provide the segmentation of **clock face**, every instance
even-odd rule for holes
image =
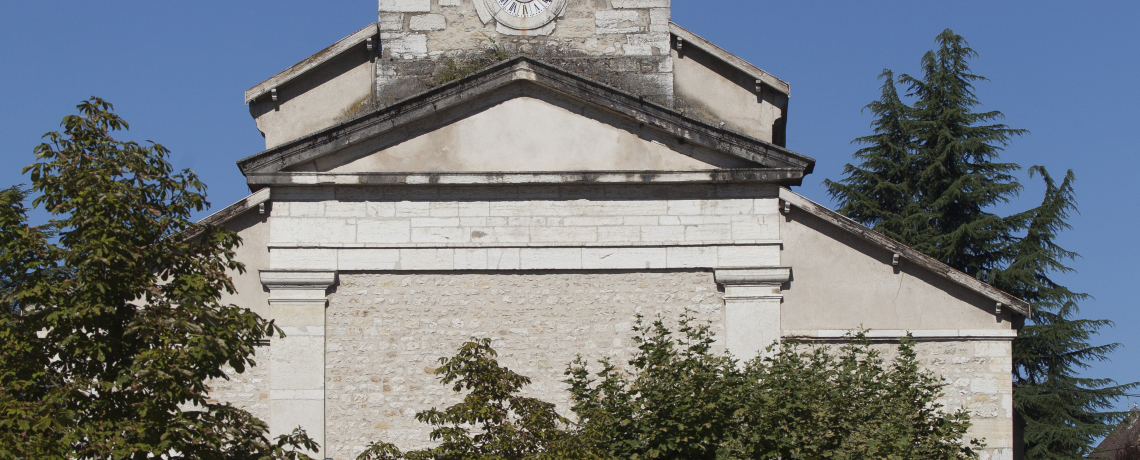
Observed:
[[[518,31],[527,31],[547,28],[562,12],[565,8],[568,0],[476,0],[476,7],[498,22],[501,26]]]
[[[495,0],[505,13],[518,18],[529,18],[539,16],[548,10],[555,0]]]

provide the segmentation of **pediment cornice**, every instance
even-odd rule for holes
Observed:
[[[678,112],[608,86],[525,57],[520,57],[499,64],[469,77],[408,98],[392,105],[238,161],[238,166],[244,175],[281,172],[294,165],[338,152],[375,137],[394,132],[455,107],[475,103],[488,94],[499,93],[499,97],[540,97],[544,95],[573,99],[635,121],[643,128],[659,131],[710,150],[741,159],[759,169],[768,168],[795,169],[806,175],[811,173],[815,163],[814,159],[764,141],[703,123]]]

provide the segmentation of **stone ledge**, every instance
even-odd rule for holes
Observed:
[[[501,271],[621,269],[630,270],[657,269],[716,269],[720,267],[753,267],[778,266],[780,258],[780,248],[774,245],[754,246],[725,245],[701,247],[636,247],[602,248],[576,247],[471,248],[353,249],[278,249],[270,252],[270,265],[276,269],[319,269],[345,271],[432,271],[497,270]]]
[[[1016,330],[997,329],[993,330],[871,330],[866,332],[866,337],[873,341],[880,341],[887,340],[894,341],[907,337],[908,333],[917,341],[944,340],[955,340],[968,339],[972,341],[984,340],[1001,341],[1011,341],[1018,335]],[[835,340],[843,341],[848,340],[847,335],[853,332],[852,330],[786,330],[781,334],[784,338],[834,341]]]
[[[277,288],[294,289],[303,288],[320,287],[325,288],[335,283],[336,277],[335,271],[290,270],[259,270],[260,278],[263,284],[272,289]]]
[[[256,188],[267,186],[356,185],[364,186],[375,185],[426,186],[465,185],[584,185],[611,184],[681,183],[690,184],[751,183],[799,184],[805,174],[801,168],[750,168],[695,171],[579,171],[557,172],[482,172],[460,173],[332,173],[292,172],[247,173],[247,183]]]
[[[791,267],[771,267],[769,268],[723,268],[716,270],[715,277],[716,282],[720,284],[733,285],[762,285],[781,284],[788,281],[791,276]]]
[[[266,246],[271,249],[448,249],[534,248],[555,247],[611,248],[648,247],[654,248],[685,247],[720,247],[726,244],[691,242],[641,242],[631,241],[619,244],[603,242],[593,243],[492,243],[483,244],[475,243],[416,243],[400,244],[378,243],[270,243]],[[732,246],[775,246],[783,244],[782,240],[734,240]]]

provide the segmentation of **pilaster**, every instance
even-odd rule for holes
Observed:
[[[725,336],[727,350],[740,360],[748,360],[758,355],[781,337],[781,323],[782,285],[790,279],[791,269],[786,267],[769,267],[765,268],[743,268],[715,269],[716,282],[724,286],[725,316],[726,327]]]
[[[270,416],[269,425],[271,437],[290,433],[297,427],[304,428],[310,437],[326,449],[325,434],[325,326],[326,292],[336,281],[336,271],[300,271],[260,270],[261,282],[269,289],[270,318],[284,331],[286,337],[273,339],[270,363]]]

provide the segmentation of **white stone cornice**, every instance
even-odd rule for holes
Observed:
[[[715,270],[715,279],[717,283],[726,285],[761,286],[769,286],[773,285],[778,286],[790,280],[791,274],[791,268],[787,267],[765,267],[761,268],[719,268]]]
[[[870,341],[897,341],[908,336],[914,341],[1012,341],[1017,337],[1018,331],[1013,329],[994,329],[990,330],[867,330],[863,336]],[[859,331],[856,330],[786,330],[781,333],[783,337],[804,340],[840,341],[849,340]]]
[[[326,289],[336,282],[336,271],[283,270],[259,270],[260,277],[263,284],[271,289],[299,289],[314,288]]]
[[[291,305],[324,304],[326,300],[326,290],[336,282],[336,271],[271,270],[260,270],[261,282],[269,289],[269,301],[271,305]]]

